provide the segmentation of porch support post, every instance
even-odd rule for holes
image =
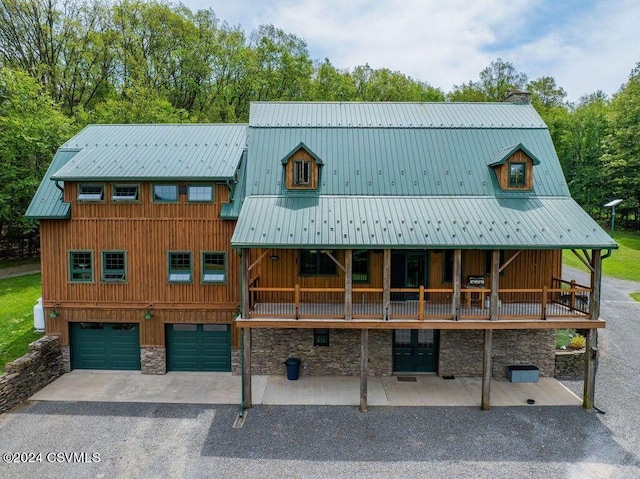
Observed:
[[[491,358],[493,330],[489,329],[484,329],[483,368],[482,385],[481,410],[490,410],[490,393],[491,371],[492,371]]]
[[[242,363],[242,384],[243,406],[245,408],[252,408],[252,392],[251,369],[251,328],[244,328],[242,331],[243,336]]]
[[[491,277],[491,285],[490,308],[490,320],[498,320],[499,289],[499,280],[500,258],[500,250],[492,250]]]
[[[591,411],[594,407],[595,383],[597,364],[598,349],[597,340],[597,329],[589,329],[586,336],[585,366],[584,373],[583,405],[584,409]],[[600,312],[601,276],[601,250],[593,250],[592,259],[591,290],[589,305],[589,310],[592,320],[598,320]]]
[[[352,256],[353,251],[350,249],[345,251],[345,299],[344,297],[345,305],[345,320],[352,320]]]
[[[457,321],[459,318],[459,313],[461,301],[461,268],[462,270],[461,254],[462,254],[460,249],[454,250],[453,273],[453,287],[452,310],[452,318]]]
[[[250,299],[249,285],[250,249],[242,249],[241,252],[241,319],[249,319]]]
[[[389,320],[390,296],[391,274],[391,249],[384,249],[383,252],[383,320]]]
[[[361,353],[360,376],[360,412],[367,412],[367,401],[368,385],[367,381],[368,377],[368,329],[361,329]]]

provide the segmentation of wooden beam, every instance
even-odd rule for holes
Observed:
[[[250,305],[249,276],[249,266],[250,258],[249,249],[243,249],[241,253],[241,316],[244,320],[249,318]]]
[[[252,396],[251,365],[251,328],[246,328],[243,332],[242,364],[242,393],[243,397],[242,399],[244,408],[252,408]]]
[[[602,265],[601,250],[594,250],[592,256],[592,265],[593,267],[591,275],[591,289],[589,301],[589,310],[591,319],[599,319],[600,311],[601,283]]]
[[[345,250],[345,290],[344,294],[345,310],[345,320],[351,320],[353,315],[352,294],[352,250]]]
[[[492,343],[493,331],[485,328],[484,333],[483,365],[482,386],[481,410],[490,410],[490,392],[491,372],[492,368],[491,361]]]
[[[486,329],[507,330],[530,329],[593,329],[606,327],[606,321],[586,319],[548,319],[544,321],[537,319],[501,319],[493,322],[488,319],[481,319],[452,321],[451,319],[423,320],[424,321],[399,319],[385,321],[378,319],[355,319],[348,321],[341,319],[321,319],[315,318],[305,319],[267,318],[260,318],[242,319],[235,322],[237,328],[294,328],[303,329],[308,328],[351,329],[439,329],[462,330],[482,330]]]
[[[391,264],[391,249],[384,249],[383,254],[383,319],[388,320],[389,310],[390,306]]]
[[[267,249],[249,266],[248,271],[251,271],[256,265],[260,263],[263,258],[270,252],[270,249]],[[245,249],[245,251],[250,251],[247,249]]]
[[[500,256],[500,250],[492,250],[491,277],[491,285],[490,308],[490,316],[491,320],[498,320],[499,291],[499,278]]]
[[[582,256],[574,249],[571,249],[571,250],[578,259],[592,272],[593,272],[593,267],[590,263],[589,261],[588,261]]]
[[[367,412],[368,380],[368,329],[361,329],[361,353],[360,376],[360,412]]]
[[[327,250],[320,250],[324,253],[344,272],[346,273],[346,269],[344,265],[343,265]]]
[[[589,411],[593,410],[595,393],[595,385],[597,358],[598,354],[597,334],[596,330],[591,329],[587,332],[586,339],[585,364],[584,375],[583,404],[584,409]],[[599,320],[600,310],[601,278],[601,266],[602,262],[601,255],[601,250],[593,250],[592,255],[591,294],[590,292],[589,310],[592,322]]]
[[[523,250],[517,250],[515,254],[510,257],[504,264],[500,266],[499,271],[500,273],[512,262],[519,256],[522,251]]]
[[[419,288],[418,310],[418,320],[422,321],[423,319],[424,321],[424,301],[425,289],[423,285],[420,285]]]
[[[462,261],[461,262],[462,253],[460,249],[456,249],[454,252],[453,277],[453,287],[452,310],[451,315],[454,320],[458,320],[461,301],[461,293]]]
[[[587,330],[586,339],[585,360],[583,390],[583,408],[588,411],[592,411],[594,406],[596,368],[598,351],[597,344],[597,330]]]

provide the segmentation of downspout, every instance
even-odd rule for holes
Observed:
[[[64,188],[59,185],[59,180],[56,180],[55,183],[56,188],[58,188],[64,195]]]
[[[239,417],[242,418],[244,414],[245,408],[245,368],[244,339],[244,333],[242,330],[241,335],[241,400],[239,413]],[[240,305],[244,304],[243,303],[243,293],[242,282],[244,273],[243,268],[240,268]],[[241,258],[244,253],[241,248],[240,252]],[[240,316],[242,316],[242,305],[240,308]],[[239,263],[242,264],[242,261]]]

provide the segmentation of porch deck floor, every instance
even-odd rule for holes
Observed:
[[[81,401],[216,404],[241,404],[241,377],[226,373],[169,372],[165,375],[143,375],[138,371],[105,371],[75,370],[64,375],[34,395],[29,399],[41,401]],[[460,377],[449,380],[433,375],[403,375],[416,377],[416,382],[400,382],[396,376],[368,378],[368,405],[376,406],[480,406],[481,390],[481,377]],[[288,381],[285,376],[252,376],[253,404],[278,405],[359,405],[360,379],[356,376],[302,376],[296,381]],[[552,378],[543,377],[536,383],[511,383],[506,379],[491,379],[491,406],[527,406],[527,399],[534,399],[537,406],[581,405],[581,400],[558,381]]]

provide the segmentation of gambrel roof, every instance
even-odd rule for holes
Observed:
[[[239,247],[265,246],[291,248],[317,247],[428,248],[612,248],[616,244],[571,197],[547,127],[531,105],[500,103],[276,103],[252,103],[249,125],[245,199],[232,240],[233,245]],[[289,191],[285,188],[282,158],[301,142],[323,160],[322,176],[318,189],[310,192]],[[499,188],[495,171],[490,165],[504,161],[517,150],[523,150],[536,164],[532,189],[525,191],[504,191]]]

